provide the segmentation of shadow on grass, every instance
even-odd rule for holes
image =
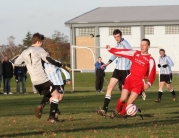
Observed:
[[[99,130],[103,130],[119,128],[126,128],[130,129],[134,127],[136,128],[137,127],[141,128],[142,127],[151,127],[155,126],[153,127],[159,126],[175,124],[179,122],[179,120],[177,119],[166,119],[168,120],[164,120],[152,121],[144,122],[129,124],[121,124],[110,126],[101,125],[99,126],[88,126],[81,128],[70,128],[66,129],[61,128],[63,129],[57,128],[56,130],[42,131],[27,132],[23,132],[15,134],[0,134],[0,137],[12,137],[25,136],[29,136],[34,135],[32,136],[38,135],[43,136],[45,134],[49,134],[49,135],[53,133],[58,133],[62,132],[66,133],[71,132],[76,132],[85,131],[94,130],[98,131]],[[55,124],[45,124],[48,125],[57,125]]]

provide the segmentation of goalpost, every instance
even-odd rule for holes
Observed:
[[[108,53],[101,58],[105,58],[109,59],[111,56],[105,49],[105,47],[93,46],[78,46],[72,45],[71,48],[71,54],[72,58],[71,64],[72,74],[72,85],[71,92],[76,91],[82,90],[83,91],[95,91],[95,75],[94,71],[95,69],[94,65],[97,60],[98,56],[102,56],[99,53],[104,53],[105,50]],[[161,47],[157,46],[153,46],[149,49],[149,53],[154,57],[157,66],[158,62],[159,58],[159,49],[163,48],[166,52],[168,56],[169,55],[174,62],[175,66],[175,68],[179,68],[179,61],[178,56],[175,51],[171,48],[165,46]],[[113,70],[107,71],[104,79],[104,88],[107,88],[107,86],[111,76],[114,69],[115,68],[115,63],[113,63],[114,65],[110,65]],[[140,47],[131,47],[135,50],[140,50]],[[160,74],[158,67],[157,67],[156,65],[158,74]],[[103,61],[105,64],[108,60],[103,60]],[[80,52],[81,53],[83,54],[81,58],[80,56]],[[158,80],[159,82],[160,80],[160,76]],[[176,73],[178,71],[177,69]],[[158,83],[157,83],[158,85],[160,84]],[[82,66],[83,64],[83,68]]]

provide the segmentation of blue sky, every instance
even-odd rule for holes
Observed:
[[[8,43],[7,39],[10,35],[15,37],[15,44],[22,44],[22,40],[29,30],[32,34],[38,32],[43,34],[48,37],[51,37],[55,29],[66,35],[69,36],[70,32],[68,27],[65,27],[64,22],[65,22],[88,11],[92,10],[98,7],[103,7],[126,6],[131,6],[166,5],[179,5],[179,0],[122,0],[0,0],[0,45]]]

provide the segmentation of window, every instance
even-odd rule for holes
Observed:
[[[131,35],[131,27],[109,27],[109,35],[113,35],[113,31],[116,29],[119,29],[122,33],[122,35]]]
[[[96,35],[95,34],[95,28],[77,28],[76,32],[77,30],[77,34],[75,35],[80,36],[90,36],[90,34]]]
[[[145,26],[145,33],[146,35],[150,35],[154,34],[154,26]]]
[[[179,25],[172,25],[170,26],[165,26],[165,34],[179,34]]]

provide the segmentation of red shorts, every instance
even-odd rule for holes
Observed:
[[[134,92],[138,94],[139,96],[144,90],[144,83],[145,85],[144,79],[143,79],[140,77],[131,75],[130,73],[126,78],[125,80],[123,89],[126,89],[130,92]]]

